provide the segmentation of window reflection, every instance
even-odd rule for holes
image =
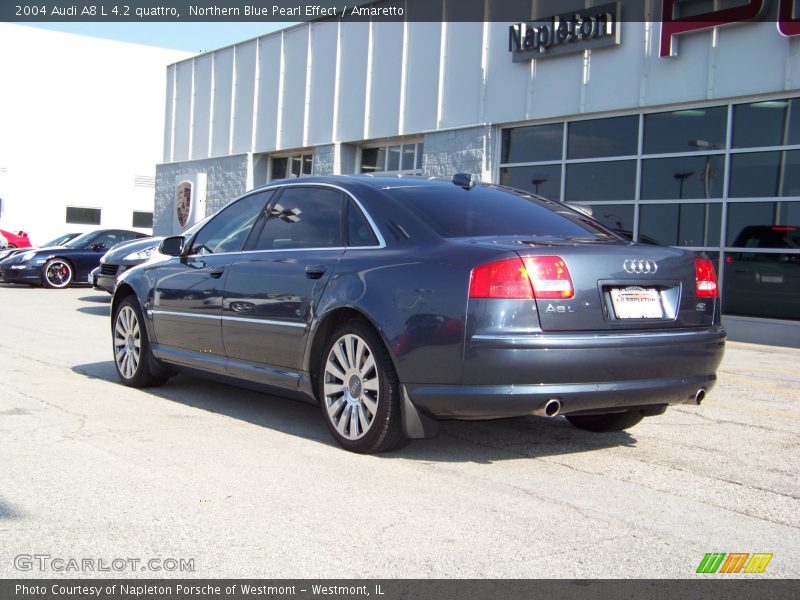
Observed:
[[[733,147],[743,147],[774,146],[800,143],[800,99],[769,100],[734,106],[733,127]]]
[[[561,165],[539,165],[526,167],[505,167],[500,169],[500,184],[532,192],[550,199],[560,200]]]
[[[615,200],[634,199],[635,195],[636,171],[636,164],[635,160],[622,161],[576,163],[567,165],[565,197],[567,201]]]
[[[508,163],[558,160],[562,159],[563,135],[563,123],[550,124],[506,129],[502,131],[502,157],[501,162]]]
[[[800,249],[800,202],[739,202],[728,205],[727,228],[727,245],[731,247],[756,248],[777,248]]]
[[[760,252],[731,252],[726,255],[723,294],[723,312],[727,314],[793,320],[800,320],[800,255]]]
[[[644,115],[644,154],[660,153],[699,151],[711,149],[720,149],[725,148],[727,124],[727,107],[712,107],[708,108],[686,109],[671,112]]]
[[[568,158],[588,158],[633,155],[637,154],[638,138],[638,127],[639,119],[638,115],[620,117],[588,120],[568,123],[568,139],[567,146]]]
[[[634,204],[594,204],[589,205],[594,219],[600,222],[610,229],[629,239],[633,239],[634,209]]]
[[[730,197],[747,197],[800,196],[800,151],[738,153],[731,156],[731,170]]]
[[[718,203],[676,204],[649,204],[640,206],[640,224],[639,229],[640,239],[648,238],[661,245],[697,247],[719,246],[720,234],[722,205]]]
[[[724,168],[724,158],[719,155],[706,155],[704,156],[687,156],[670,158],[650,159],[642,161],[642,181],[641,200],[659,199],[688,199],[721,198],[723,190]]]

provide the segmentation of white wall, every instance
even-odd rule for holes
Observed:
[[[513,63],[508,50],[508,23],[406,23],[321,23],[300,25],[257,39],[260,68],[255,99],[252,85],[236,86],[235,92],[249,95],[235,106],[255,106],[253,124],[235,114],[239,141],[235,150],[261,152],[475,126],[573,115],[800,89],[800,39],[781,37],[774,22],[739,24],[680,36],[677,57],[659,58],[660,23],[626,22],[621,25],[621,46],[540,59],[534,62]],[[215,82],[229,82],[234,69],[238,80],[246,71],[248,83],[253,76],[251,41],[241,61],[230,48],[215,52]],[[175,84],[167,94],[167,109],[174,104],[182,110],[192,100],[189,87],[182,86],[181,70],[207,68],[200,57],[169,68]],[[166,133],[175,136],[171,152],[164,153],[163,162],[183,161],[187,144],[185,129],[176,127]],[[231,121],[230,98],[223,106],[215,102],[214,126],[228,131]],[[210,153],[192,158],[226,155],[229,151],[215,140]],[[195,87],[194,103],[205,106],[209,100]],[[195,146],[207,147],[207,139],[194,140]],[[209,131],[207,126],[194,132]]]
[[[188,53],[68,34],[18,25],[0,24],[0,79],[3,91],[0,95],[0,197],[4,198],[0,229],[29,231],[33,243],[42,243],[68,230],[83,231],[93,227],[65,224],[66,206],[102,208],[101,226],[130,228],[133,210],[153,211],[154,188],[134,186],[134,176],[155,177],[155,165],[161,157],[164,126],[165,66],[186,57]],[[188,124],[179,137],[187,139]],[[184,104],[176,116],[183,119]]]

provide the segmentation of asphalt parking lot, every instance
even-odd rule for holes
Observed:
[[[84,287],[58,291],[0,284],[0,577],[136,576],[362,578],[710,577],[694,573],[706,552],[766,552],[774,555],[763,575],[727,575],[723,577],[797,577],[800,550],[800,350],[729,343],[718,384],[701,407],[677,407],[624,433],[599,435],[575,430],[561,417],[446,423],[437,439],[415,442],[397,453],[375,456],[354,455],[335,447],[316,407],[185,376],[176,377],[161,389],[135,390],[118,385],[110,351],[109,296]],[[54,570],[52,562],[56,559],[94,560],[95,569],[116,559],[192,560],[194,571],[164,573],[141,569],[106,572]]]

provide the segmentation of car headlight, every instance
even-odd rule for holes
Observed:
[[[157,250],[157,246],[155,246],[136,252],[134,252],[126,256],[122,259],[128,261],[139,260],[145,260],[154,254]]]
[[[28,261],[34,258],[36,254],[36,252],[34,251],[30,251],[25,253],[21,256],[21,260],[24,261]]]

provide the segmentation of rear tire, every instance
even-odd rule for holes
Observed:
[[[645,416],[639,411],[625,411],[625,412],[601,414],[597,415],[565,415],[566,419],[575,427],[582,430],[599,433],[617,432],[625,430],[638,424]]]
[[[117,308],[112,321],[112,346],[115,367],[122,383],[130,387],[141,388],[162,385],[168,378],[155,373],[151,363],[155,360],[152,356],[146,329],[140,307],[134,297],[130,296],[124,299]]]
[[[61,289],[68,287],[72,281],[74,276],[74,271],[72,265],[66,260],[59,258],[55,258],[48,261],[42,269],[42,281],[45,286],[50,288]]]
[[[370,326],[361,320],[350,320],[335,330],[327,343],[318,368],[317,391],[324,420],[336,442],[346,450],[364,454],[390,451],[403,446],[408,441],[403,431],[400,405],[401,399],[398,377],[391,359],[383,342]]]

